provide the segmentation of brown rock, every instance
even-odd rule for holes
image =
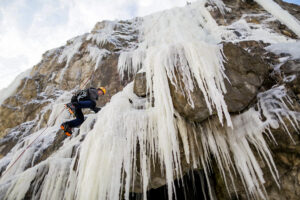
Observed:
[[[106,26],[108,21],[104,20],[105,21],[97,22],[96,24],[91,32],[94,33],[102,29]]]
[[[227,92],[224,96],[229,112],[239,112],[246,108],[257,95],[259,87],[261,86],[269,68],[258,55],[251,55],[240,47],[231,43],[226,43],[223,48],[225,56],[228,60],[225,64],[225,73],[229,79],[230,83],[226,80],[225,81]],[[203,95],[199,88],[197,86],[191,94],[191,97],[194,103],[194,108],[189,105],[185,95],[181,91],[176,89],[170,82],[169,84],[172,98],[175,109],[183,116],[192,121],[200,122],[207,118],[210,114]],[[146,96],[146,79],[145,74],[139,74],[135,77],[134,92],[139,96]],[[255,44],[256,48],[263,48],[263,45],[256,42],[251,42]],[[178,71],[175,77],[179,80],[182,79],[180,71]],[[244,42],[240,45],[248,45],[250,44]],[[214,110],[213,114],[215,114]]]
[[[192,121],[199,122],[204,120],[208,118],[210,114],[205,101],[203,94],[198,87],[195,87],[193,92],[191,92],[191,99],[193,100],[194,104],[194,108],[188,104],[186,97],[182,92],[183,91],[177,90],[170,82],[169,84],[172,98],[174,107],[179,113],[187,119]],[[212,113],[215,114],[215,113],[216,112]]]
[[[293,38],[293,34],[290,32],[286,30],[281,30],[281,33],[289,37]]]
[[[113,54],[109,56],[105,59],[105,60],[101,62],[101,64],[97,69],[94,76],[93,76],[91,81],[91,85],[97,86],[101,86],[105,87],[107,91],[106,95],[105,95],[100,98],[99,97],[98,105],[103,106],[110,100],[112,96],[123,89],[128,83],[132,81],[132,77],[127,77],[122,80],[118,71],[118,61],[119,55],[117,54]]]
[[[231,43],[226,43],[223,48],[227,61],[224,65],[225,65],[225,73],[229,79],[230,83],[226,80],[225,81],[227,92],[224,96],[226,102],[228,107],[228,112],[237,112],[241,111],[247,107],[250,103],[256,96],[258,92],[259,88],[262,84],[265,76],[268,71],[268,65],[266,65],[260,57],[256,56],[252,56],[240,47]],[[193,92],[190,93],[195,105],[193,109],[190,105],[189,105],[185,96],[181,91],[175,89],[175,87],[171,84],[169,84],[174,106],[177,111],[183,116],[190,120],[194,121],[199,122],[209,117],[209,111],[207,107],[202,93],[199,88],[195,88]]]
[[[262,84],[265,77],[268,71],[268,66],[261,58],[257,56],[253,56],[249,55],[246,51],[235,45],[230,43],[224,45],[223,49],[224,53],[228,60],[225,64],[225,73],[229,79],[230,83],[226,80],[225,81],[227,92],[224,96],[228,107],[229,112],[238,112],[242,110],[248,106],[251,101],[256,97],[259,88]]]
[[[280,67],[281,71],[285,73],[286,75],[290,75],[298,73],[300,73],[300,61],[294,60],[289,60]]]
[[[260,41],[249,40],[247,41],[242,41],[237,44],[238,45],[244,49],[249,53],[252,55],[255,55],[262,56],[263,59],[267,51],[263,48],[270,44],[265,43]]]
[[[134,79],[134,92],[137,96],[141,97],[145,97],[146,95],[147,86],[146,79],[146,73],[144,72],[142,73],[140,73],[136,74],[135,78]]]
[[[285,74],[285,81],[288,87],[290,87],[292,90],[296,95],[300,94],[300,62],[296,60],[292,60],[288,61],[280,67],[281,71]]]
[[[132,76],[125,80],[120,80],[117,68],[118,54],[113,53],[104,60],[93,75],[93,63],[87,58],[85,49],[91,41],[86,41],[81,47],[77,55],[72,58],[70,65],[65,74],[62,82],[58,79],[62,68],[65,68],[66,62],[58,63],[56,55],[60,55],[62,48],[58,48],[55,52],[48,57],[44,56],[42,62],[35,66],[31,74],[32,78],[28,79],[24,79],[16,94],[5,101],[5,105],[1,105],[0,110],[0,116],[6,116],[0,118],[0,134],[5,135],[11,131],[16,124],[20,124],[25,120],[32,120],[47,103],[41,104],[34,103],[35,100],[39,100],[41,92],[45,92],[45,86],[50,86],[55,88],[46,96],[55,100],[57,97],[52,94],[58,89],[70,90],[77,86],[84,86],[84,84],[91,76],[91,80],[86,87],[102,85],[107,88],[108,94],[99,100],[98,104],[103,105],[109,101],[111,96],[121,90],[132,78]],[[263,63],[259,57],[264,51],[258,43],[253,42],[244,42],[245,48],[251,48],[250,54],[233,44],[224,44],[224,52],[228,59],[228,63],[225,64],[226,68],[226,73],[232,83],[225,82],[228,92],[225,97],[230,112],[239,112],[247,107],[255,97],[268,67]],[[299,136],[294,133],[296,144],[290,143],[288,137],[283,131],[275,132],[278,145],[270,146],[274,153],[274,158],[280,174],[283,188],[279,189],[271,180],[273,177],[265,172],[266,187],[267,191],[270,195],[270,199],[297,199],[300,195],[299,187],[300,178],[299,165],[300,161],[299,156]],[[177,100],[176,109],[181,110],[182,114],[192,121],[200,121],[207,118],[209,114],[207,109],[201,92],[197,87],[191,95],[195,103],[196,108],[191,108],[186,102],[185,97],[170,84],[173,99]],[[256,14],[264,10],[252,0],[241,1],[239,0],[223,0],[232,11],[223,16],[219,13],[213,16],[218,17],[217,22],[223,24],[229,24],[237,20],[246,13]],[[42,169],[38,169],[38,176],[31,183],[30,189],[26,193],[25,199],[37,198],[42,184],[49,169],[46,167]],[[155,162],[155,170],[151,171],[150,183],[150,187],[155,188],[165,184],[165,180],[159,169],[158,164]],[[48,157],[59,148],[63,139],[63,135],[58,135],[54,143],[45,150],[42,156],[34,160],[35,165]],[[136,93],[142,93],[141,96],[146,95],[146,91],[145,80],[140,77],[136,77]],[[294,15],[299,19],[300,14],[298,6],[291,6],[279,0],[275,0],[282,6]],[[14,146],[16,141],[12,140],[5,144],[1,143],[1,152],[0,157],[4,155]],[[103,48],[113,51],[119,50],[111,43],[106,43],[99,48]],[[275,32],[288,31],[284,34],[289,36],[294,34],[282,26],[278,27]],[[96,25],[93,31],[95,33],[104,27],[106,22],[101,22]],[[43,120],[41,128],[45,124],[49,117],[49,112],[44,115],[38,117]],[[293,88],[299,86],[300,82],[291,82],[289,87]],[[246,199],[246,195],[238,189],[240,199]],[[260,22],[262,19],[258,18],[254,18],[252,23]],[[183,169],[184,174],[188,168],[188,164]],[[260,162],[264,168],[268,165]],[[243,187],[241,182],[237,187]],[[224,189],[225,185],[218,185]],[[221,199],[227,199],[224,195]],[[20,128],[19,132],[25,131]],[[137,174],[137,179],[141,178]],[[231,189],[229,193],[234,193]],[[286,70],[285,75],[289,74]],[[182,157],[182,163],[185,164]],[[269,64],[273,64],[270,60]],[[300,92],[298,96],[300,99]]]
[[[266,140],[272,152],[273,158],[275,162],[280,178],[280,188],[278,188],[272,179],[272,175],[269,171],[267,166],[263,168],[264,176],[265,180],[267,180],[266,189],[269,195],[269,199],[279,200],[284,199],[298,200],[300,192],[300,184],[298,181],[298,177],[300,166],[300,138],[298,133],[288,119],[284,117],[284,121],[293,139],[289,138],[289,137],[285,129],[282,125],[277,129],[272,131],[273,134],[277,143],[277,145],[273,142]],[[297,105],[295,101],[293,101],[292,105]],[[294,108],[298,111],[298,108]]]
[[[261,23],[257,20],[259,19],[253,18],[248,18],[245,20],[249,23],[259,24]]]

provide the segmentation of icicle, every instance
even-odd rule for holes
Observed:
[[[241,178],[248,195],[254,198],[260,198],[265,199],[267,195],[263,186],[264,182],[263,174],[261,169],[250,145],[253,145],[261,157],[266,163],[279,188],[279,175],[270,151],[268,146],[263,136],[272,128],[278,128],[280,123],[285,128],[285,124],[281,118],[285,117],[288,119],[295,129],[299,128],[298,123],[300,120],[299,116],[297,117],[295,112],[290,110],[284,101],[289,101],[284,86],[279,86],[263,93],[260,93],[258,97],[258,105],[259,109],[257,112],[253,107],[244,113],[234,117],[232,119],[234,129],[228,128],[221,128],[217,120],[214,120],[205,124],[202,129],[201,138],[204,154],[200,153],[200,157],[204,157],[203,167],[208,174],[206,167],[210,165],[210,160],[209,155],[212,153],[217,163],[227,188],[227,182],[225,172],[229,172],[229,176],[234,188],[234,178],[237,172]],[[262,120],[262,116],[267,119]],[[291,136],[286,128],[286,132]],[[233,157],[230,156],[231,153]]]
[[[163,70],[167,70],[167,79],[163,82],[157,83],[163,85],[168,84],[167,80],[175,81],[175,68],[180,66],[190,70],[184,70],[182,75],[186,92],[187,92],[190,105],[194,105],[189,94],[193,89],[193,79],[195,79],[195,84],[200,88],[204,95],[207,106],[211,112],[216,109],[221,123],[223,123],[223,114],[224,114],[228,125],[231,126],[231,121],[223,95],[226,91],[223,78],[226,78],[224,71],[222,50],[222,46],[217,45],[221,40],[220,36],[221,30],[204,6],[205,2],[204,0],[186,8],[178,8],[163,12],[156,15],[146,17],[141,32],[145,34],[142,37],[142,41],[139,45],[139,47],[131,52],[125,52],[120,55],[119,64],[118,64],[120,72],[123,76],[124,72],[135,74],[142,66],[147,74],[147,83],[149,92],[152,88],[155,96],[159,91],[159,86],[156,91],[151,84],[156,84],[153,80],[156,76],[164,74]],[[161,68],[161,74],[155,74],[156,68]]]
[[[66,60],[66,64],[65,67],[61,70],[59,79],[60,81],[62,80],[65,73],[65,72],[69,66],[71,59],[77,54],[79,49],[81,46],[83,42],[83,38],[84,38],[87,36],[86,35],[80,36],[74,38],[74,39],[68,41],[72,44],[66,46],[63,50],[61,54],[58,58],[58,62],[61,63]]]
[[[281,8],[274,0],[255,0],[257,3],[261,5],[264,9],[270,13],[275,17],[281,22],[291,29],[292,31],[300,37],[300,23],[296,18],[286,11]]]
[[[100,63],[104,57],[110,54],[110,52],[108,50],[104,49],[100,49],[97,47],[90,45],[88,47],[89,57],[94,63],[95,61],[95,65],[94,69],[95,71],[98,67]]]
[[[210,2],[216,5],[220,11],[223,15],[225,14],[225,10],[226,10],[224,2],[221,0],[208,0],[208,2]]]

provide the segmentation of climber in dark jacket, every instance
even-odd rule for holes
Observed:
[[[106,93],[106,89],[104,87],[100,87],[98,88],[89,88],[85,90],[80,90],[75,93],[75,95],[73,95],[71,99],[71,103],[66,104],[65,106],[69,111],[72,115],[75,115],[76,119],[69,121],[65,122],[61,125],[61,129],[63,129],[66,135],[71,136],[72,132],[72,128],[75,127],[80,126],[84,121],[84,116],[81,109],[84,108],[89,108],[95,112],[96,113],[102,109],[97,107],[96,106],[96,100],[97,102],[99,96],[103,95]]]

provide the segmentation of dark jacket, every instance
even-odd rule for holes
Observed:
[[[71,101],[75,106],[79,101],[91,100],[93,103],[90,108],[91,109],[96,113],[102,109],[97,107],[96,106],[96,102],[98,99],[98,93],[97,89],[93,88],[89,88],[85,90],[79,90],[72,96]],[[81,110],[79,110],[81,111],[76,113],[81,113],[82,117],[83,116]]]
[[[98,99],[98,92],[96,88],[91,88],[93,87],[86,89],[85,90],[81,90],[77,91],[73,97],[72,96],[71,102],[77,102],[87,100],[91,100],[96,103],[96,102]]]

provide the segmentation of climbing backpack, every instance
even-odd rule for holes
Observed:
[[[88,98],[88,91],[86,90],[80,90],[76,96],[77,96],[77,100],[78,102],[81,101],[89,99]]]
[[[72,96],[71,101],[71,102],[75,103],[73,102],[77,102],[89,99],[89,95],[87,90],[80,90],[76,92],[74,96]]]

